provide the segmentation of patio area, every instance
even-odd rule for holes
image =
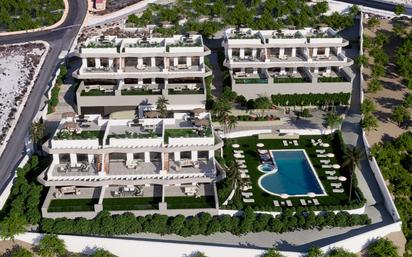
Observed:
[[[153,175],[158,174],[161,169],[161,163],[159,162],[137,162],[136,166],[132,168],[128,168],[126,165],[126,160],[122,161],[121,160],[117,160],[115,161],[111,161],[109,162],[109,166],[108,175]]]

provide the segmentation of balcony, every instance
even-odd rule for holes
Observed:
[[[111,96],[115,95],[115,86],[113,85],[104,86],[98,85],[87,85],[89,86],[84,86],[83,90],[81,90],[80,96]]]
[[[111,147],[131,147],[160,146],[162,141],[160,128],[148,129],[144,128],[143,125],[136,120],[128,122],[128,125],[110,125],[107,138],[107,145]]]
[[[50,167],[52,170],[52,176],[59,177],[63,177],[84,176],[94,176],[98,174],[97,168],[97,164],[93,163],[83,162],[82,163],[78,163],[74,165],[69,163],[55,164],[56,165]]]
[[[110,67],[106,67],[102,66],[100,67],[86,67],[80,68],[79,72],[80,70],[81,72],[79,73],[113,73],[117,72],[117,67],[114,66]]]
[[[159,161],[144,162],[136,160],[132,160],[132,162],[127,164],[125,159],[121,160],[119,159],[117,160],[109,160],[108,171],[108,175],[114,176],[123,175],[157,175],[161,169],[161,162]]]
[[[156,66],[152,66],[144,64],[140,65],[127,65],[125,66],[123,71],[127,73],[146,72],[161,72],[163,71],[163,67],[162,65]]]
[[[168,87],[168,94],[171,95],[193,95],[204,94],[204,90],[201,84],[169,84]]]
[[[240,72],[236,72],[233,77],[236,84],[267,84],[268,82],[268,80],[264,74],[260,73],[259,74]]]

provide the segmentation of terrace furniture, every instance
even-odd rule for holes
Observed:
[[[288,146],[288,144],[287,140],[284,140],[282,141],[284,146]]]
[[[68,169],[67,165],[65,166],[58,166],[57,168],[57,172],[63,173],[67,173]]]
[[[234,153],[237,154],[242,154],[245,152],[242,150],[234,150]]]
[[[336,171],[325,171],[325,174],[332,176],[336,174]]]
[[[274,199],[273,204],[275,207],[279,207],[280,205],[278,200],[275,200]]]
[[[325,150],[316,150],[316,153],[323,154],[327,151]]]
[[[344,189],[333,189],[332,192],[335,193],[343,193],[344,191]]]
[[[115,197],[120,197],[120,193],[118,191],[114,190],[113,192],[112,190],[112,196]]]
[[[286,200],[286,204],[288,207],[292,207],[293,205],[291,201],[292,200]]]
[[[300,199],[300,202],[302,206],[306,206],[307,204],[305,200],[304,199]]]
[[[240,176],[243,180],[244,179],[250,178],[250,176],[246,174],[242,173],[241,172]]]
[[[314,206],[315,205],[319,205],[320,204],[318,200],[317,199],[313,199]]]
[[[252,192],[242,192],[241,195],[245,198],[249,198],[254,195],[253,194]]]
[[[327,176],[327,180],[338,180],[338,177],[336,176]]]
[[[328,157],[326,155],[322,154],[318,154],[317,157],[319,158],[323,158]]]
[[[62,195],[69,194],[71,194],[80,195],[80,191],[78,188],[77,190],[75,186],[68,186],[64,187],[61,187],[59,191]]]
[[[236,162],[236,163],[240,165],[240,164],[244,164],[245,162],[245,160],[243,159],[239,159],[241,160],[237,159]]]
[[[323,165],[320,167],[325,168],[331,168],[334,166],[330,165]]]
[[[256,201],[254,199],[250,198],[243,198],[243,202],[246,203],[253,203]]]
[[[331,183],[331,186],[337,188],[341,188],[342,187],[342,183]]]
[[[142,64],[144,65],[137,65],[136,68],[138,70],[145,70],[146,69],[146,65]]]
[[[299,146],[298,141],[297,140],[293,140],[294,147],[295,146]]]
[[[177,64],[176,68],[177,66],[177,69],[187,69],[188,68],[187,64]]]
[[[248,170],[246,169],[239,169],[239,172],[248,173]]]
[[[308,200],[307,202],[308,204],[312,204],[312,200]]]
[[[323,159],[319,161],[321,162],[319,163],[328,164],[332,161],[328,159]]]
[[[246,165],[242,164],[237,167],[241,169],[245,169],[248,167]]]

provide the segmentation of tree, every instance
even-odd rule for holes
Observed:
[[[405,94],[403,105],[406,108],[412,108],[412,94],[407,94],[406,96]]]
[[[385,70],[383,65],[381,64],[375,64],[372,69],[372,76],[373,78],[377,78],[381,77],[385,74]]]
[[[361,125],[366,131],[368,134],[372,129],[376,129],[378,126],[378,120],[373,114],[369,113],[366,114],[365,113],[362,119]]]
[[[375,109],[375,104],[373,100],[368,98],[366,98],[363,102],[361,106],[361,112],[364,114],[368,114],[374,112],[376,108]]]
[[[367,65],[369,61],[368,57],[364,55],[361,55],[355,58],[355,63],[358,67],[362,66],[366,66]]]
[[[374,29],[375,27],[379,26],[380,22],[380,21],[377,17],[373,17],[369,19],[367,24],[370,29]]]
[[[392,120],[396,122],[397,123],[400,128],[401,126],[406,120],[410,119],[410,113],[408,109],[403,106],[398,106],[394,108],[392,115]]]
[[[208,257],[202,252],[197,251],[197,252],[191,254],[190,257]]]
[[[40,255],[40,256],[45,257],[64,256],[67,252],[66,247],[64,241],[58,238],[57,235],[50,234],[46,234],[39,242],[38,247],[38,251]]]
[[[117,257],[117,256],[113,254],[106,250],[99,248],[98,247],[95,251],[90,257]]]
[[[285,256],[281,254],[277,251],[273,249],[269,249],[266,253],[261,256],[264,257],[283,257]]]
[[[362,160],[364,153],[363,155],[363,150],[359,147],[350,147],[349,149],[348,147],[344,153],[343,160],[343,164],[342,166],[348,169],[349,173],[349,179],[350,183],[349,192],[349,202],[351,202],[352,193],[353,173],[354,173],[356,168],[360,168],[360,161]]]
[[[341,123],[342,123],[342,118],[335,113],[328,113],[326,119],[326,124],[328,128],[332,129],[339,128]]]
[[[347,251],[341,248],[335,248],[337,249],[333,249],[329,254],[329,257],[357,257],[357,255],[353,253]]]
[[[37,145],[44,136],[44,127],[42,122],[40,121],[32,123],[32,124],[30,128],[30,135],[35,146],[36,145]]]
[[[376,93],[378,91],[382,90],[383,87],[381,82],[376,78],[374,78],[369,82],[368,86],[367,91],[371,93]]]
[[[167,105],[169,104],[169,100],[166,97],[162,96],[158,98],[156,102],[156,107],[157,111],[159,111],[162,117],[165,118],[167,117]]]
[[[311,247],[309,250],[307,255],[305,256],[308,257],[324,257],[324,255],[322,251],[323,250],[321,250],[317,247]]]
[[[19,246],[16,246],[15,248],[14,246],[9,256],[8,254],[7,256],[14,257],[31,257],[35,256],[28,250]]]
[[[397,250],[397,248],[393,243],[393,242],[387,239],[381,238],[370,244],[367,250],[367,252],[369,257],[399,257]]]
[[[404,5],[400,4],[399,4],[395,6],[394,13],[399,16],[400,15],[404,13],[405,13],[406,9]]]
[[[227,120],[227,124],[226,125],[229,132],[234,128],[236,127],[238,120],[236,116],[230,115]]]
[[[9,239],[14,240],[15,236],[24,232],[25,232],[25,227],[27,224],[27,222],[23,214],[18,212],[21,210],[17,211],[12,211],[9,216],[4,219],[1,223],[1,237],[4,239]]]

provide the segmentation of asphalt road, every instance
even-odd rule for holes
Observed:
[[[58,28],[48,31],[42,31],[17,35],[7,36],[0,37],[0,45],[7,44],[19,43],[37,40],[47,41],[50,45],[50,49],[38,76],[35,84],[28,98],[26,105],[21,114],[15,128],[3,153],[0,158],[0,192],[2,192],[4,187],[10,179],[12,179],[14,170],[23,156],[23,152],[25,149],[25,144],[24,139],[30,127],[32,120],[38,111],[42,97],[47,89],[49,81],[52,75],[57,69],[60,63],[59,54],[64,50],[69,50],[72,42],[77,35],[81,25],[86,15],[88,7],[86,0],[69,0],[69,6],[70,6],[68,15],[65,21]]]
[[[390,11],[394,11],[396,5],[388,3],[371,0],[338,0],[338,1],[352,4],[361,5],[368,7],[374,8],[382,10]],[[408,8],[410,7],[406,8],[406,14],[411,15],[412,15],[412,8]]]

